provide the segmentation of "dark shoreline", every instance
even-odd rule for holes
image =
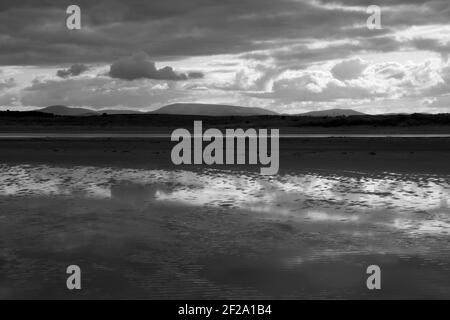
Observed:
[[[169,134],[177,128],[184,128],[189,129],[193,127],[195,121],[201,121],[204,129],[211,128],[216,128],[221,130],[234,128],[279,129],[281,134],[324,133],[402,134],[411,133],[420,134],[433,133],[450,134],[450,114],[398,114],[339,116],[335,117],[325,116],[280,115],[236,116],[173,115],[167,114],[129,114],[74,116],[65,116],[36,112],[30,112],[0,111],[0,132],[25,132],[92,133],[96,132],[137,133],[154,133]]]
[[[450,138],[446,137],[438,138],[402,138],[396,137],[374,138],[298,138],[280,139],[280,173],[296,172],[311,170],[337,170],[367,172],[382,172],[432,174],[450,174]],[[186,165],[176,166],[171,163],[170,152],[176,142],[171,142],[169,138],[88,138],[84,139],[48,138],[36,138],[34,139],[0,139],[0,162],[11,164],[42,164],[65,165],[69,166],[78,165],[162,169],[202,170],[208,168],[231,170],[259,171],[260,165],[230,165],[210,166],[202,165],[192,166]]]

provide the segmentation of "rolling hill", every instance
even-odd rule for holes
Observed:
[[[150,113],[159,114],[184,115],[220,116],[244,116],[267,115],[277,115],[277,113],[272,111],[260,108],[253,108],[236,106],[226,105],[204,104],[192,104],[178,103],[165,106]]]
[[[323,117],[328,116],[328,117],[349,116],[354,116],[358,115],[359,116],[365,115],[367,114],[363,113],[350,109],[328,109],[330,110],[325,110],[308,112],[296,115],[302,116]]]
[[[43,113],[47,113],[55,115],[66,116],[87,116],[94,115],[98,114],[98,113],[92,110],[83,108],[74,108],[60,105],[56,105],[54,106],[50,106],[42,109],[34,110]]]
[[[119,110],[113,109],[93,110],[85,108],[76,108],[59,105],[57,106],[52,106],[41,109],[35,110],[39,112],[62,116],[88,116],[106,114],[110,115],[127,114],[142,114],[142,112],[134,110]]]

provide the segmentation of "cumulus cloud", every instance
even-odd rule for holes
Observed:
[[[207,81],[186,82],[145,79],[131,81],[100,76],[94,78],[76,77],[59,80],[48,78],[37,79],[28,87],[18,92],[7,90],[0,94],[0,105],[17,105],[41,107],[56,104],[64,104],[72,106],[85,106],[99,109],[116,107],[152,110],[162,105],[177,102],[203,102],[237,104],[247,106],[261,106],[278,111],[290,113],[336,107],[341,108],[351,108],[368,113],[385,112],[449,112],[450,108],[447,104],[450,91],[450,64],[444,63],[437,59],[432,59],[421,63],[405,62],[386,62],[370,63],[359,77],[347,80],[339,80],[331,73],[330,64],[302,70],[289,70],[279,73],[258,64],[253,65],[254,71],[248,65],[245,74],[239,71],[236,76],[235,85],[239,84],[240,88],[217,88]],[[198,86],[203,89],[197,91]]]
[[[330,101],[342,99],[363,99],[377,96],[378,94],[365,86],[358,84],[353,84],[345,83],[334,78],[331,73],[324,71],[302,71],[294,75],[290,75],[279,79],[274,82],[270,92],[253,94],[251,95],[266,98],[275,99],[283,103],[289,103],[297,101]]]
[[[367,68],[368,64],[367,62],[359,58],[355,58],[353,59],[345,60],[335,65],[331,70],[331,72],[336,79],[342,80],[346,80],[355,79],[362,75],[362,72]]]
[[[0,69],[0,91],[4,91],[3,90],[12,88],[16,86],[16,82],[14,78],[3,78],[1,77],[3,73]]]
[[[121,59],[113,63],[110,67],[109,75],[113,78],[128,80],[144,79],[167,80],[179,81],[183,80],[203,78],[203,74],[199,72],[192,72],[187,74],[175,72],[172,67],[167,66],[160,69],[156,69],[155,62],[151,61],[148,55],[142,52],[129,57]]]
[[[89,70],[89,67],[83,64],[75,64],[70,67],[71,68],[59,70],[57,72],[57,76],[61,78],[66,78],[74,76],[77,76]]]
[[[115,79],[104,76],[96,77],[81,77],[69,78],[61,80],[51,79],[42,79],[36,80],[29,86],[20,91],[20,101],[23,106],[45,107],[51,105],[64,105],[82,107],[88,107],[96,109],[109,108],[125,108],[145,110],[152,110],[159,106],[177,102],[196,101],[201,99],[214,97],[215,93],[209,91],[202,93],[186,88],[187,83],[146,79],[136,80],[132,83],[127,80]]]
[[[265,92],[247,92],[246,94],[256,98],[273,100],[277,103],[283,105],[297,104],[326,103],[330,106],[341,102],[340,107],[351,107],[352,104],[365,103],[377,101],[390,101],[388,107],[392,108],[393,101],[399,101],[399,108],[403,107],[400,102],[409,99],[415,99],[416,103],[415,107],[425,108],[425,104],[416,102],[426,97],[433,97],[450,94],[450,65],[443,66],[439,60],[428,60],[421,63],[406,62],[403,64],[396,62],[369,63],[356,58],[348,60],[344,60],[334,65],[329,71],[325,66],[320,70],[311,69],[292,71],[287,71],[275,77],[270,88]]]

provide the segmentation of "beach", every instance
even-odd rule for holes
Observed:
[[[174,166],[170,161],[171,142],[166,139],[5,139],[0,141],[1,164],[0,215],[0,298],[127,299],[305,299],[450,298],[450,251],[448,244],[450,225],[448,198],[450,191],[450,138],[386,138],[316,138],[280,139],[280,173],[275,176],[260,176],[258,166]],[[73,264],[81,267],[83,290],[74,292],[66,289],[66,267]],[[377,264],[382,269],[382,290],[371,291],[366,288],[366,267]]]
[[[302,314],[304,303],[282,303],[286,300],[392,300],[411,299],[450,300],[450,0],[368,2],[356,0],[204,1],[169,0],[141,1],[110,0],[69,2],[49,1],[0,1],[0,300],[156,300],[147,308],[151,314],[183,318],[211,318],[232,315],[284,317],[281,313]],[[354,311],[345,305],[345,313]]]

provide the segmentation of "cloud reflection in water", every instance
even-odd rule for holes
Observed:
[[[25,196],[29,197],[50,196],[77,197],[100,199],[110,199],[144,207],[149,202],[176,202],[184,205],[217,207],[250,211],[279,216],[284,215],[298,217],[310,222],[321,223],[363,223],[384,224],[399,230],[409,230],[411,234],[428,233],[446,235],[450,229],[449,209],[447,201],[450,191],[450,176],[379,174],[337,173],[321,173],[315,172],[269,177],[250,173],[210,170],[201,172],[78,167],[66,168],[62,167],[18,165],[14,166],[0,165],[0,196]]]

